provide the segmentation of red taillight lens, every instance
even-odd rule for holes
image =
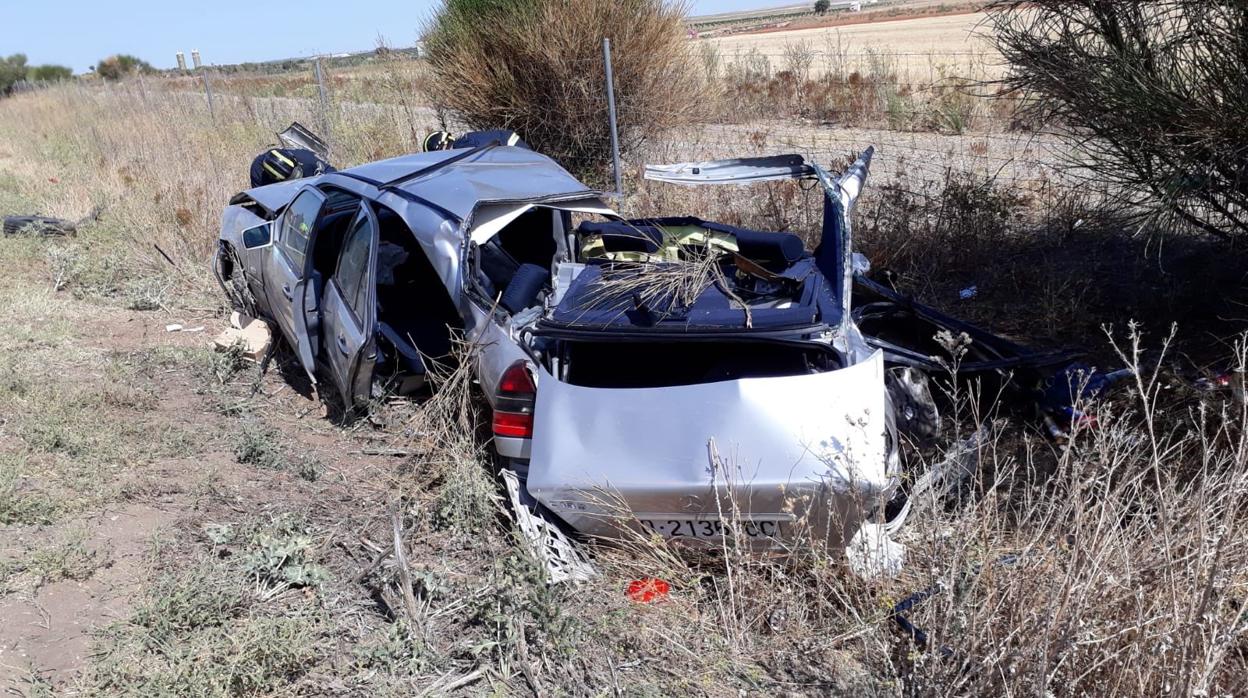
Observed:
[[[500,397],[509,395],[533,397],[536,391],[535,385],[525,363],[521,361],[517,361],[510,366],[501,377],[498,388],[498,393]]]
[[[493,430],[496,436],[523,438],[532,438],[533,418],[532,414],[502,412],[495,410],[493,420]]]
[[[630,599],[639,603],[649,603],[666,598],[670,591],[670,584],[664,580],[657,578],[641,578],[630,583],[627,589],[627,594]]]
[[[536,387],[524,361],[517,361],[508,368],[500,379],[494,408],[493,423],[493,432],[499,436],[518,438],[531,438],[533,429],[533,409],[536,392]]]

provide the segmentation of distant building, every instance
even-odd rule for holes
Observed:
[[[176,61],[178,70],[184,72],[187,70],[185,55],[183,52],[176,52]]]
[[[201,68],[201,58],[200,53],[197,49],[193,49],[191,53],[192,61],[194,69],[197,69]]]

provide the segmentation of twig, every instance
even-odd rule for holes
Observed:
[[[419,607],[414,596],[412,578],[402,540],[402,516],[400,510],[400,505],[396,502],[392,510],[392,523],[394,551],[404,605],[413,626],[421,625]]]
[[[157,252],[160,252],[160,256],[165,257],[165,261],[168,262],[168,266],[175,268],[179,271],[183,271],[177,268],[177,262],[173,261],[173,258],[167,255],[166,255],[165,251],[161,250],[160,245],[156,245],[156,243],[152,241],[152,247],[155,247]]]
[[[481,678],[485,672],[482,669],[478,669],[443,687],[444,692],[449,692],[453,690],[473,683]]]
[[[441,679],[426,687],[421,693],[417,694],[417,698],[421,698],[432,694],[436,691],[441,695],[447,694],[456,689],[473,683],[481,678],[484,673],[484,669],[478,668],[473,671],[448,684],[441,686]]]
[[[391,553],[388,551],[383,551],[376,555],[367,567],[359,572],[352,580],[352,584],[358,584],[371,575]]]
[[[517,646],[519,658],[519,666],[524,677],[537,698],[542,698],[543,692],[532,668],[530,662],[525,634],[522,627],[518,633],[518,639]]]
[[[380,553],[384,551],[382,547],[361,535],[358,540],[362,545],[375,553]]]
[[[401,449],[365,448],[358,452],[363,455],[380,456],[405,457],[411,454],[409,450]]]

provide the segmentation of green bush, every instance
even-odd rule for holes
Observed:
[[[1072,147],[1066,163],[1079,180],[1111,184],[1127,210],[1167,212],[1207,232],[1226,239],[1248,236],[1248,43],[1248,6],[1241,2],[1228,3],[1167,0],[1143,3],[1120,0],[997,0],[988,6],[990,35],[1011,69],[1003,85],[1026,97],[1024,117],[1046,123]]]
[[[15,84],[25,79],[27,72],[26,55],[18,53],[0,59],[0,97],[9,94]]]
[[[100,60],[96,66],[96,71],[99,76],[107,80],[117,80],[138,73],[152,73],[155,69],[147,62],[134,56],[126,54],[119,54]]]
[[[72,70],[65,66],[48,64],[31,67],[28,72],[27,79],[33,82],[57,82],[67,80],[72,77]]]

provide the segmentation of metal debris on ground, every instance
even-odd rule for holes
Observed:
[[[515,522],[531,552],[544,565],[552,585],[567,581],[580,582],[596,577],[597,573],[582,548],[578,546],[553,523],[537,515],[521,499],[519,477],[514,471],[503,469],[500,473],[504,482],[511,505],[510,509]]]
[[[891,540],[890,523],[863,522],[845,550],[848,564],[851,570],[861,578],[870,579],[895,576],[900,573],[905,560],[906,546]]]

